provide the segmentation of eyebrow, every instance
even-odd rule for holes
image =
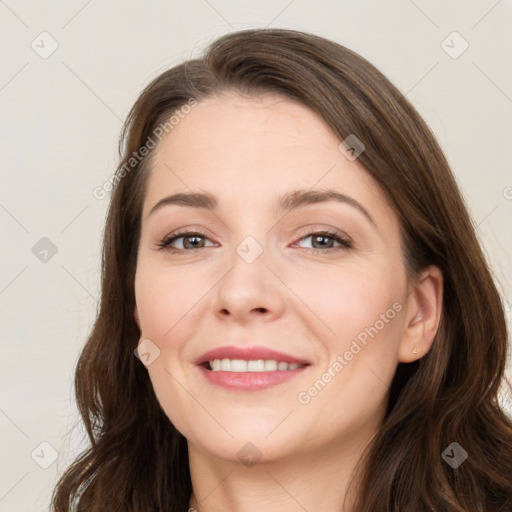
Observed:
[[[297,190],[289,192],[278,198],[274,206],[273,210],[276,215],[285,210],[289,211],[313,204],[324,202],[333,201],[351,206],[356,209],[366,217],[368,221],[376,227],[376,223],[371,215],[360,203],[350,196],[343,194],[332,189],[324,190]],[[213,194],[206,192],[191,192],[189,193],[179,193],[165,197],[156,203],[149,212],[146,218],[158,210],[168,205],[177,205],[195,208],[208,209],[214,211],[219,209],[219,202]]]

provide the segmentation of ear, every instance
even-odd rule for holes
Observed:
[[[409,363],[423,357],[430,349],[438,329],[441,317],[443,301],[443,276],[441,270],[436,266],[432,265],[423,270],[417,282],[411,285],[408,297],[405,323],[398,351],[398,358],[399,362]],[[415,348],[417,353],[412,353]]]
[[[134,310],[134,318],[137,325],[139,329],[139,331],[141,331],[140,322],[138,314],[137,305],[135,305]]]

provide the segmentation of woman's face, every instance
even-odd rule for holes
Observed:
[[[273,94],[247,98],[231,93],[203,100],[189,112],[157,147],[145,198],[135,283],[135,317],[145,342],[146,365],[159,402],[173,424],[188,439],[190,447],[212,456],[235,461],[274,460],[290,455],[320,453],[344,446],[355,446],[354,441],[370,436],[383,420],[388,400],[388,389],[400,358],[399,348],[407,320],[408,285],[403,262],[398,218],[375,181],[356,160],[349,159],[338,147],[340,143],[324,122],[305,106]],[[192,193],[214,197],[216,205],[203,201],[184,200]],[[337,200],[318,196],[329,189],[339,195]],[[181,200],[165,199],[182,193]],[[217,359],[212,370],[207,361]]]

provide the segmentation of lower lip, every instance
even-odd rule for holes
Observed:
[[[209,370],[202,366],[198,366],[199,369],[210,383],[231,390],[256,391],[263,390],[291,380],[305,371],[307,366],[302,367],[295,370],[274,371],[260,372],[243,372],[215,371]]]

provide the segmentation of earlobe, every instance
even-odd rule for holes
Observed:
[[[406,310],[407,314],[398,352],[398,361],[407,363],[414,361],[422,357],[429,351],[437,333],[441,319],[443,299],[443,276],[441,270],[436,266],[431,265],[425,269],[409,293]]]

